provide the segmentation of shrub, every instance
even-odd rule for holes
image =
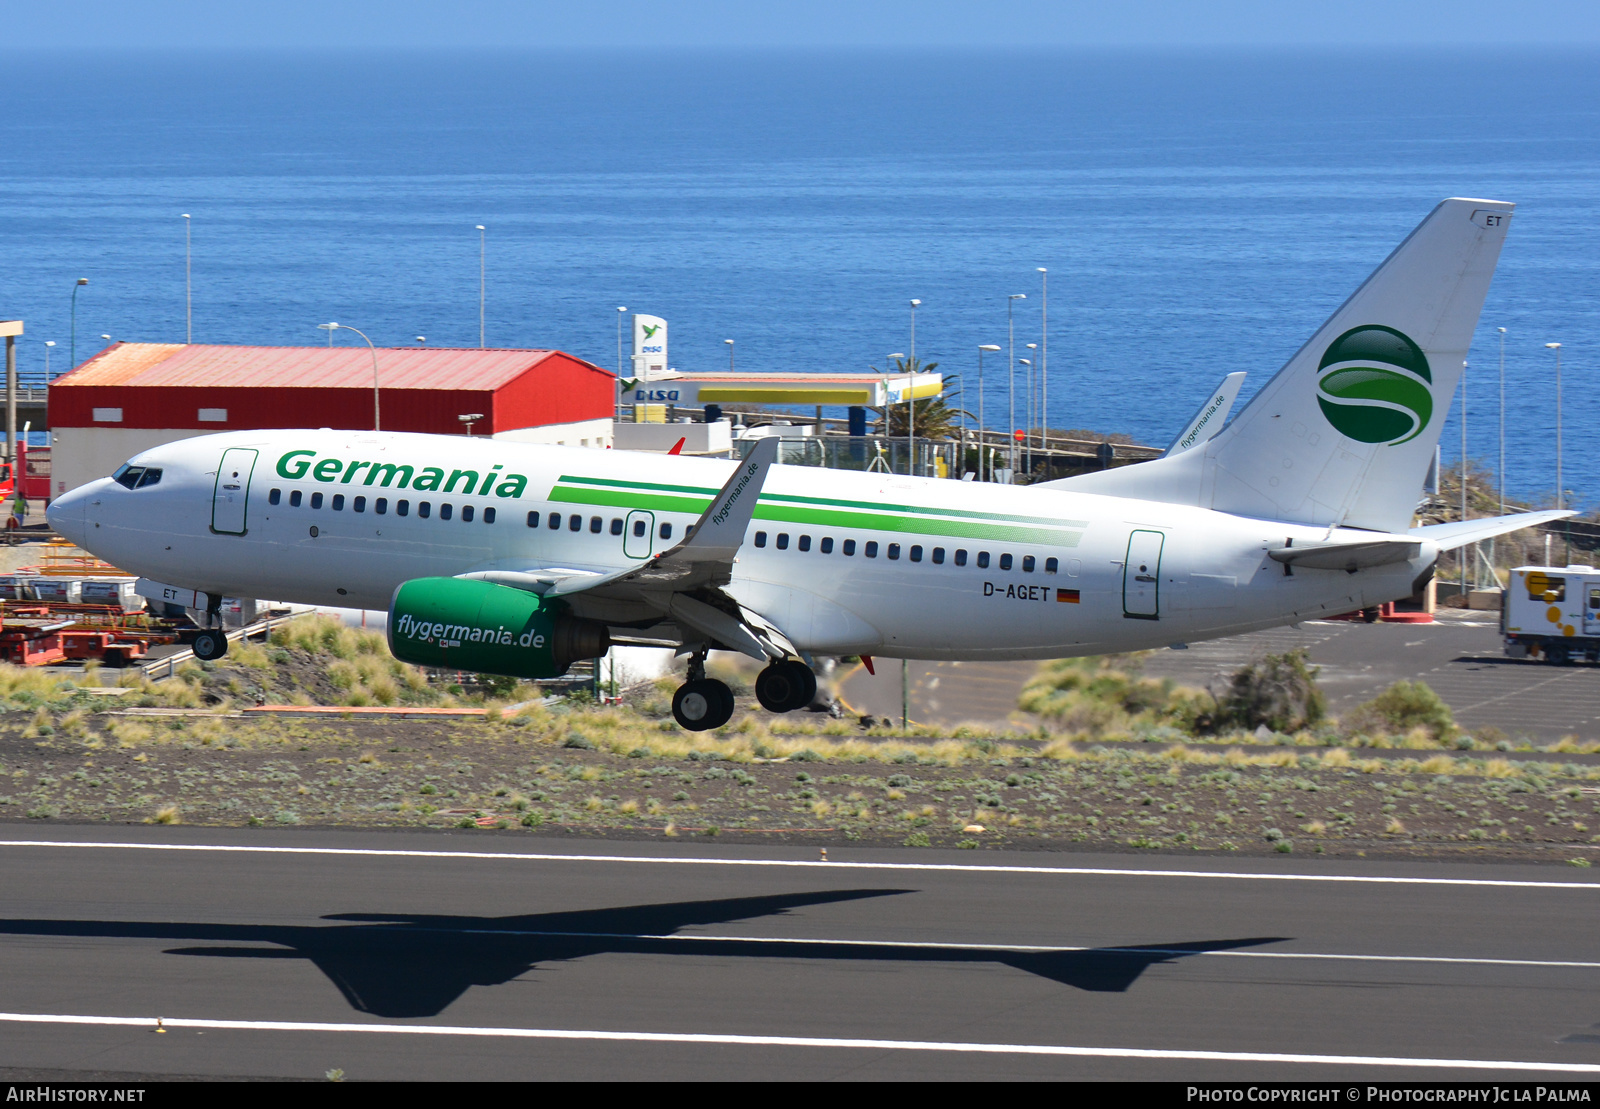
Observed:
[[[1450,709],[1429,686],[1420,681],[1401,680],[1395,683],[1377,697],[1353,710],[1343,721],[1345,728],[1403,734],[1417,728],[1424,729],[1435,742],[1444,742],[1455,734],[1456,726]]]
[[[1322,721],[1326,713],[1326,699],[1316,683],[1317,668],[1308,667],[1305,649],[1296,649],[1280,655],[1268,655],[1237,670],[1222,690],[1213,693],[1216,704],[1211,726],[1217,730],[1233,729],[1251,731],[1263,726],[1274,732],[1293,733]]]

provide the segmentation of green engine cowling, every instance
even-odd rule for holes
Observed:
[[[603,624],[572,617],[561,603],[548,604],[537,593],[477,580],[438,577],[409,580],[396,589],[389,611],[388,642],[395,657],[413,664],[534,679],[557,677],[566,672],[574,660],[602,656],[611,645]]]

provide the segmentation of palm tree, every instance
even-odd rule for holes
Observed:
[[[950,406],[943,395],[914,400],[909,404],[890,405],[885,408],[885,434],[890,437],[904,437],[908,431],[908,415],[914,408],[914,430],[919,438],[936,439],[953,439],[959,435],[962,412]],[[873,366],[874,372],[896,374],[932,373],[937,367],[937,362],[924,363],[920,358],[895,358],[890,369],[884,372]]]

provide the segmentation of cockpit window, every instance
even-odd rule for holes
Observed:
[[[113,479],[130,490],[138,488],[150,487],[159,483],[162,476],[162,470],[158,468],[135,466],[125,464],[112,475]]]

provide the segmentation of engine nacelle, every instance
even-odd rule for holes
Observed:
[[[438,577],[409,580],[396,589],[389,611],[388,640],[392,653],[401,660],[420,665],[534,679],[553,678],[566,672],[574,660],[601,657],[611,646],[605,625],[571,616],[559,601],[549,605],[538,595],[528,591],[476,580]]]

